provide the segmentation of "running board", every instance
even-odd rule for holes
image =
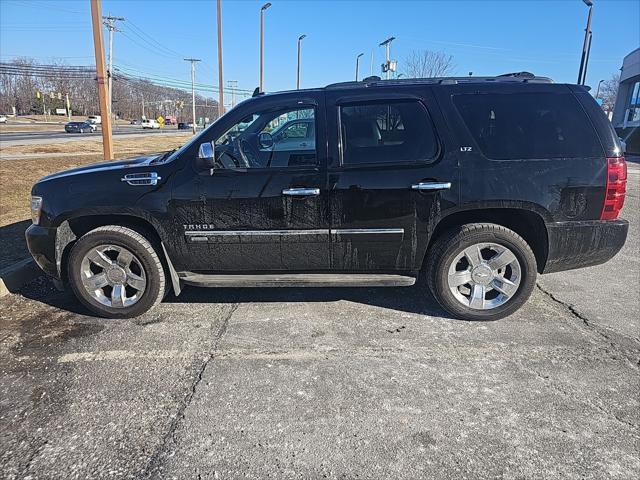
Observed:
[[[179,272],[179,278],[184,284],[205,287],[334,287],[339,286],[350,287],[410,286],[415,284],[416,278],[408,275],[386,274],[292,274],[288,273],[276,274],[202,274],[187,272]]]

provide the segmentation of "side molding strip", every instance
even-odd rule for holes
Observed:
[[[294,235],[311,235],[334,234],[338,235],[342,234],[346,235],[355,234],[404,234],[404,228],[383,228],[379,229],[329,229],[289,230],[197,230],[191,230],[185,231],[185,236],[193,236],[197,237],[210,236],[271,236]]]
[[[193,230],[185,231],[185,235],[190,236],[237,236],[241,235],[246,236],[271,236],[294,235],[320,235],[329,233],[329,229],[317,229],[313,230],[237,230],[233,231],[229,230]]]
[[[380,229],[330,229],[331,234],[338,234],[336,235],[345,234],[400,234],[404,234],[404,228],[382,228]]]

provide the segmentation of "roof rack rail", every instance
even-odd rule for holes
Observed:
[[[521,72],[507,73],[496,76],[499,77],[510,77],[529,78],[535,78],[535,75],[532,73],[524,71]]]
[[[379,78],[371,79],[368,77],[361,81],[352,81],[330,84],[325,87],[326,89],[353,88],[369,87],[389,85],[428,84],[447,84],[470,83],[496,82],[541,83],[553,83],[553,80],[547,77],[539,77],[529,72],[516,72],[493,76],[473,77],[475,76],[455,77],[412,78],[381,80]]]

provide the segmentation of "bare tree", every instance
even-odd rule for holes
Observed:
[[[442,52],[427,50],[413,50],[404,61],[405,67],[404,75],[409,78],[420,78],[441,77],[451,75],[455,67],[452,56]]]
[[[68,93],[73,114],[79,115],[98,114],[98,102],[95,72],[78,73],[77,68],[58,62],[48,65],[41,65],[29,58],[19,58],[8,62],[0,62],[0,113],[10,113],[15,109],[17,115],[42,114],[45,107],[49,111],[55,112],[55,108],[65,108]],[[190,119],[191,92],[189,87],[180,88],[180,82],[170,79],[166,80],[171,86],[159,85],[143,78],[126,75],[116,71],[113,84],[114,91],[113,100],[114,113],[122,118],[140,118],[143,114],[150,118],[155,118],[159,115],[173,115],[183,118]],[[196,94],[196,117],[217,118],[217,101],[209,96]]]
[[[615,105],[616,99],[618,93],[618,89],[620,81],[620,74],[615,72],[610,79],[603,82],[600,89],[599,98],[603,100],[602,107],[605,112],[609,112],[613,111]]]

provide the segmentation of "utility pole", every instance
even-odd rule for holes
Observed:
[[[66,103],[68,118],[69,121],[71,121],[71,117],[72,115],[70,107],[69,93],[66,93]]]
[[[358,81],[359,69],[359,60],[364,54],[365,53],[361,53],[357,55],[356,60],[355,75],[355,79],[356,83]]]
[[[592,12],[593,4],[592,0],[583,0],[584,3],[589,7],[589,11],[587,20],[587,24],[585,29],[585,33],[581,58],[578,76],[577,84],[584,85],[585,81],[586,73],[586,64],[588,61],[591,33],[591,28]]]
[[[195,136],[196,132],[196,115],[195,92],[195,66],[196,62],[202,61],[200,59],[190,58],[183,59],[191,63],[191,69],[192,91],[192,132]]]
[[[236,99],[235,94],[235,89],[237,88],[237,84],[238,84],[237,80],[228,80],[227,82],[229,87],[231,91],[231,104],[232,108],[234,108],[236,103],[235,104]]]
[[[217,29],[218,51],[218,81],[219,89],[218,112],[218,117],[221,117],[224,113],[223,72],[223,63],[222,40],[222,33],[221,0],[217,0]]]
[[[125,17],[118,17],[110,15],[102,17],[103,23],[107,28],[109,32],[109,48],[108,61],[109,65],[108,70],[108,95],[109,115],[112,111],[112,88],[113,66],[113,31],[119,31],[115,26],[115,21],[125,21]]]
[[[107,76],[104,53],[105,55],[101,24],[101,0],[91,0],[91,12],[97,77],[100,112],[102,119],[101,127],[103,142],[103,155],[105,160],[113,159],[113,150],[111,120],[109,113],[106,80]]]
[[[300,90],[300,79],[301,57],[301,44],[302,40],[306,37],[306,34],[304,34],[298,37],[297,46],[297,78],[296,89]]]
[[[264,66],[264,13],[272,4],[268,2],[261,7],[260,16],[260,49],[259,56],[260,60],[259,85],[259,92],[263,92]]]
[[[390,37],[378,45],[380,46],[385,46],[386,50],[386,61],[383,67],[383,71],[386,72],[386,79],[390,79],[390,73],[392,70],[395,71],[395,65],[392,69],[392,63],[390,59],[390,45],[393,40],[395,40],[395,37]]]

